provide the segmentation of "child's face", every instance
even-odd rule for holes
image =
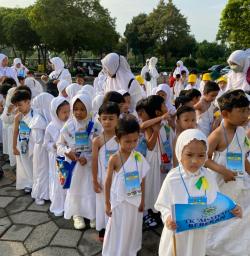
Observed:
[[[103,127],[104,131],[115,131],[116,125],[117,127],[118,120],[118,116],[115,114],[101,114],[100,118],[99,119],[99,120],[101,123]]]
[[[66,89],[64,89],[61,93],[63,97],[67,98],[68,96],[67,91],[66,93]]]
[[[142,122],[144,122],[148,120],[149,120],[149,116],[148,115],[144,109],[141,109],[137,111],[138,117],[140,118]]]
[[[164,91],[160,91],[156,93],[158,94],[157,95],[162,97],[164,100],[165,101],[166,101],[167,95]]]
[[[208,102],[213,102],[216,98],[219,92],[220,91],[214,91],[210,92],[206,94],[204,94],[204,99]]]
[[[19,113],[20,112],[23,114],[27,114],[30,110],[30,100],[22,100],[24,101],[17,102],[15,105]]]
[[[131,150],[134,150],[137,145],[139,137],[139,133],[137,132],[133,132],[135,133],[131,133],[126,135],[121,136],[119,139],[118,138],[120,146],[123,151],[129,153],[133,151]]]
[[[156,110],[156,114],[157,116],[161,116],[166,113],[167,113],[167,108],[165,104],[165,101],[163,104],[162,102],[161,109],[160,111]]]
[[[5,57],[2,62],[2,66],[5,67],[8,65],[8,59],[9,58]]]
[[[68,119],[70,115],[70,105],[68,104],[66,105],[61,106],[59,110],[58,111],[57,115],[60,120],[64,122],[66,122]]]
[[[130,112],[129,111],[130,106],[131,102],[131,97],[130,96],[126,96],[124,97],[125,103],[124,101],[123,105],[122,109],[123,107],[123,112],[126,113]]]
[[[179,126],[183,131],[188,129],[192,129],[196,128],[196,113],[194,112],[186,112],[182,114],[181,114],[179,118],[178,120],[177,118],[177,123]]]
[[[223,110],[222,113],[223,118],[229,121],[232,125],[239,126],[244,126],[247,121],[248,121],[248,117],[250,112],[249,107],[244,107],[240,108],[233,108],[232,111],[229,111]]]
[[[206,146],[204,142],[202,141],[197,140],[193,140],[186,146],[185,146],[182,152],[181,158],[181,162],[185,170],[186,170],[193,173],[197,171],[204,165],[206,158]]]
[[[227,83],[223,81],[219,82],[218,84],[221,90],[224,90],[227,85]]]
[[[81,121],[85,119],[86,119],[87,115],[87,111],[85,105],[79,100],[78,100],[74,103],[73,108],[73,114],[77,120]]]
[[[79,77],[76,78],[76,83],[80,85],[83,85],[85,81],[84,80],[83,78]]]

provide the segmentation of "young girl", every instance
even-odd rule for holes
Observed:
[[[107,223],[107,217],[105,213],[104,187],[105,177],[106,179],[106,173],[109,157],[117,151],[118,151],[118,144],[115,138],[115,131],[120,114],[120,110],[118,104],[111,102],[102,105],[99,110],[99,118],[101,125],[102,123],[103,130],[102,134],[97,137],[93,140],[93,144],[92,155],[93,156],[92,163],[93,186],[96,193],[96,228],[99,232],[99,239],[103,240],[105,228]]]
[[[111,157],[108,163],[108,168],[105,186],[105,195],[106,213],[109,217],[104,240],[102,255],[105,256],[122,256],[126,255],[131,256],[135,256],[141,248],[142,236],[142,221],[144,205],[144,179],[149,169],[149,165],[143,156],[138,152],[134,151],[138,141],[140,128],[138,122],[133,117],[127,116],[124,118],[119,120],[116,134],[120,148],[118,152]]]
[[[68,120],[70,113],[70,106],[68,101],[62,96],[58,96],[52,100],[51,105],[51,116],[52,120],[47,127],[45,133],[44,141],[44,145],[48,151],[49,161],[49,191],[51,203],[50,207],[50,211],[56,216],[62,216],[64,211],[64,205],[66,194],[66,190],[62,189],[62,187],[59,181],[59,178],[57,174],[56,161],[56,143],[59,137],[60,131],[64,124]]]
[[[92,107],[91,100],[88,95],[81,94],[74,96],[71,102],[71,109],[73,113],[73,118],[67,121],[61,130],[59,139],[57,143],[57,153],[61,156],[65,156],[65,160],[69,162],[75,161],[76,163],[73,171],[73,175],[70,187],[67,192],[65,203],[64,215],[65,219],[70,219],[73,215],[74,225],[75,229],[82,229],[86,227],[83,217],[90,219],[90,224],[91,228],[95,228],[95,193],[93,189],[92,183],[91,160],[91,141],[94,131],[94,125],[91,116],[91,109]]]
[[[43,93],[33,99],[33,107],[37,110],[38,115],[34,116],[31,122],[30,127],[32,130],[32,136],[35,143],[34,147],[33,156],[33,181],[32,192],[31,196],[34,198],[37,205],[42,205],[46,202],[43,201],[49,199],[49,174],[48,153],[44,145],[43,147],[45,130],[47,126],[51,120],[50,109],[49,107],[51,102],[54,97],[48,93]]]
[[[174,204],[183,204],[192,203],[193,200],[198,197],[205,203],[210,204],[216,199],[218,188],[215,180],[212,174],[206,169],[203,166],[207,157],[208,146],[206,137],[202,132],[196,129],[189,129],[180,134],[177,140],[175,153],[179,162],[179,166],[171,170],[164,182],[155,205],[155,208],[161,212],[162,220],[164,224],[164,228],[161,237],[159,248],[159,256],[172,256],[174,248],[173,236],[173,232],[176,228],[176,224],[173,220],[171,213],[171,206]],[[205,256],[206,242],[206,229],[196,229],[175,234],[176,242],[176,255],[188,256],[190,255]],[[205,177],[208,184],[208,188],[200,187],[200,189],[196,188],[196,183],[201,177]],[[232,213],[241,218],[241,208],[237,206],[232,212]]]

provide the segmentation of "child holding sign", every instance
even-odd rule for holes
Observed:
[[[144,180],[146,175],[149,170],[149,165],[143,156],[138,152],[134,151],[138,141],[140,129],[138,122],[130,115],[127,116],[119,120],[116,135],[120,147],[118,152],[111,156],[108,165],[107,175],[105,185],[105,195],[106,213],[109,217],[104,240],[102,255],[105,256],[113,256],[136,255],[141,248],[142,234],[142,222],[144,206]]]
[[[231,220],[226,223],[221,223],[213,227],[209,228],[209,233],[207,247],[207,255],[249,255],[250,247],[250,233],[249,229],[250,221],[250,211],[249,182],[250,166],[246,155],[249,150],[248,142],[245,129],[242,127],[247,123],[249,114],[249,101],[245,94],[242,90],[229,91],[222,95],[218,100],[219,106],[223,119],[220,125],[208,138],[209,146],[209,150],[208,155],[209,159],[206,163],[207,167],[214,171],[220,191],[230,197],[242,207],[244,214],[243,219],[235,221]]]
[[[91,228],[95,228],[95,193],[92,184],[91,159],[91,141],[94,130],[94,124],[90,116],[91,110],[91,98],[87,95],[80,94],[73,97],[71,104],[71,109],[73,113],[73,118],[67,121],[61,130],[58,142],[57,143],[57,153],[61,156],[65,156],[65,160],[69,162],[75,161],[76,163],[73,171],[73,175],[70,187],[67,192],[65,203],[64,215],[65,219],[70,219],[73,215],[74,225],[75,229],[82,229],[86,227],[83,217],[90,219],[90,224]]]
[[[177,140],[175,151],[179,162],[179,166],[171,170],[164,182],[155,205],[155,208],[160,211],[164,225],[159,248],[159,256],[172,256],[174,249],[177,256],[187,256],[194,255],[205,256],[206,242],[206,229],[199,229],[191,230],[175,234],[175,239],[172,240],[173,232],[177,227],[172,215],[171,210],[172,205],[177,204],[211,204],[216,198],[218,189],[212,174],[207,169],[203,168],[207,155],[208,146],[206,137],[202,132],[197,129],[188,129],[180,134]],[[241,209],[237,207],[233,210],[233,214],[241,217]]]

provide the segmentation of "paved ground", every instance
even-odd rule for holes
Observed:
[[[15,190],[15,172],[11,169],[7,163],[3,167],[6,176],[0,180],[0,256],[22,256],[20,255],[42,256],[97,256],[101,255],[102,244],[98,241],[98,234],[95,230],[87,228],[82,231],[74,230],[72,221],[68,221],[60,217],[55,217],[48,211],[49,207],[49,201],[43,206],[36,206],[30,196],[21,191]],[[161,231],[161,227],[153,231],[143,231],[143,248],[139,254],[141,256],[156,256]],[[5,164],[0,162],[0,166]]]

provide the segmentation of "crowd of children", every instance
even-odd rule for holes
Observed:
[[[221,256],[250,255],[250,233],[248,229],[250,222],[250,164],[248,160],[249,144],[249,98],[248,93],[240,89],[226,91],[227,83],[226,77],[221,77],[214,82],[209,74],[204,74],[201,83],[193,72],[189,73],[180,62],[175,74],[175,81],[173,90],[165,83],[150,89],[149,95],[146,89],[147,85],[142,77],[131,78],[129,71],[125,74],[120,70],[123,64],[127,67],[124,57],[113,55],[103,61],[103,71],[95,81],[94,86],[84,85],[84,76],[78,75],[75,83],[71,83],[69,74],[65,70],[65,79],[56,78],[52,83],[57,87],[59,95],[55,97],[47,92],[42,92],[39,85],[31,87],[26,84],[17,86],[10,86],[3,80],[0,91],[3,106],[2,121],[2,134],[7,143],[3,143],[4,153],[9,155],[9,160],[16,164],[16,189],[23,190],[31,195],[37,205],[43,205],[47,199],[51,201],[50,210],[55,216],[62,216],[66,219],[73,219],[75,229],[83,229],[88,225],[99,232],[99,238],[103,243],[102,256],[136,256],[141,249],[142,239],[142,227],[153,228],[164,225],[159,248],[159,256],[179,255],[184,256]],[[206,228],[183,232],[173,235],[176,227],[171,210],[173,204],[192,204],[195,198],[200,198],[202,203],[209,204],[215,200],[218,191],[232,198],[237,205],[232,211],[236,218]],[[120,79],[128,75],[128,88],[115,88],[115,79]],[[197,188],[196,183],[201,177],[205,179],[208,185],[205,189]],[[110,58],[120,62],[117,67],[109,63]],[[54,64],[59,63],[62,70],[62,62],[53,57]],[[104,86],[112,88],[108,93]],[[106,84],[108,79],[112,81],[111,85]],[[236,170],[232,170],[232,165],[237,166]]]

